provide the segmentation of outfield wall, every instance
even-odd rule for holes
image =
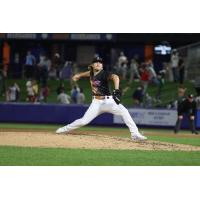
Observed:
[[[88,107],[89,106],[83,105],[71,105],[49,104],[43,104],[9,103],[0,103],[0,122],[30,123],[46,123],[67,124],[83,116]],[[129,111],[136,124],[141,126],[168,127],[173,127],[175,124],[177,116],[176,110],[164,109],[148,109],[130,108]],[[99,116],[91,122],[91,125],[109,125],[107,126],[116,125],[123,125],[123,121],[122,121],[121,117],[106,113]],[[197,114],[196,123],[197,127],[200,128],[200,109]],[[188,120],[185,118],[182,125],[184,128],[188,128]]]

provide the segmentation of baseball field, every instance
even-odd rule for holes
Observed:
[[[200,166],[200,135],[193,135],[187,131],[181,131],[179,135],[174,135],[172,130],[160,129],[142,129],[142,131],[148,138],[148,140],[144,142],[134,142],[130,140],[130,135],[128,129],[119,127],[115,128],[103,127],[94,127],[86,126],[67,135],[59,135],[55,134],[55,130],[61,125],[47,125],[25,124],[18,124],[0,123],[0,165],[3,166]]]

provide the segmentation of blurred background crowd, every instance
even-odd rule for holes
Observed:
[[[71,78],[73,74],[86,70],[92,59],[97,55],[103,57],[105,70],[112,71],[120,76],[122,84],[121,89],[128,106],[137,107],[157,107],[176,108],[176,103],[181,93],[183,96],[189,93],[194,93],[195,99],[200,106],[200,34],[190,34],[186,35],[182,34],[16,34],[0,34],[0,101],[7,102],[49,103],[74,104],[87,104],[91,95],[89,88],[85,81],[76,83],[72,82]]]

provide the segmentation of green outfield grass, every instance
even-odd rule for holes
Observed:
[[[37,165],[42,166],[103,166],[137,166],[135,165],[144,166],[200,166],[200,152],[184,152],[178,151],[174,152],[162,151],[117,150],[98,150],[76,149],[52,148],[40,148],[22,147],[0,146],[0,165],[5,166],[25,166],[29,165],[33,166]],[[198,146],[200,146],[200,136],[195,136],[189,137],[187,131],[183,131],[181,136],[174,136],[171,130],[143,129],[143,132],[147,135],[148,139],[183,144],[188,144]],[[18,131],[30,130],[41,131],[54,131],[61,125],[50,125],[18,124],[2,123],[0,126],[0,131],[5,130],[14,129]],[[127,128],[109,128],[91,127],[87,126],[79,129],[83,131],[96,131],[97,133],[109,135],[115,135],[121,137],[131,137]]]
[[[200,152],[182,152],[146,151],[116,150],[93,150],[71,149],[65,149],[59,148],[55,149],[47,148],[39,148],[5,147],[0,147],[0,165],[5,166],[43,166],[189,166],[200,165]]]

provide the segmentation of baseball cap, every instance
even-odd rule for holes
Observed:
[[[99,57],[95,57],[92,62],[93,63],[100,62],[98,63],[103,63],[103,59]]]

